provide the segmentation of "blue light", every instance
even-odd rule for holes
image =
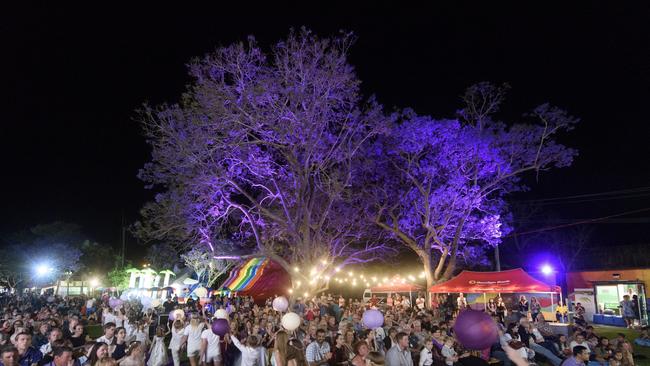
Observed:
[[[541,272],[545,275],[549,275],[553,273],[553,269],[550,265],[546,264],[541,267]]]

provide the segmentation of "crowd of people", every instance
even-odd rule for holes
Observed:
[[[556,335],[535,305],[535,299],[525,308],[521,302],[516,309],[507,309],[501,297],[489,300],[486,308],[500,328],[499,339],[491,348],[480,350],[465,349],[454,339],[454,318],[467,305],[464,296],[441,295],[434,297],[432,306],[427,308],[421,295],[411,304],[410,299],[400,298],[380,299],[374,296],[368,302],[329,295],[308,299],[297,299],[290,309],[302,317],[302,325],[290,333],[281,326],[281,313],[273,310],[271,298],[264,304],[255,304],[252,298],[240,296],[213,296],[209,302],[190,301],[180,304],[176,298],[169,298],[156,309],[146,309],[134,318],[128,302],[111,309],[107,295],[101,299],[65,298],[25,294],[20,296],[3,295],[0,299],[3,311],[2,325],[0,329],[1,361],[3,366],[158,366],[187,364],[194,366],[267,366],[373,366],[377,365],[398,366],[497,365],[526,365],[541,360],[556,366],[593,365],[634,366],[632,344],[621,334],[615,339],[600,338],[587,323],[577,324],[570,336]],[[230,332],[221,338],[211,331],[211,322],[217,309],[227,309]],[[366,330],[361,321],[364,311],[370,307],[380,309],[384,316],[384,326]],[[102,335],[95,339],[88,336],[87,326],[101,327]],[[166,315],[173,311],[178,315],[171,319]]]

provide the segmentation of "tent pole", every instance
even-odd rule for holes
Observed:
[[[551,292],[551,312],[553,315],[554,311],[554,301],[553,292]]]
[[[487,299],[485,291],[483,294],[484,300],[484,307],[486,313],[487,311]]]

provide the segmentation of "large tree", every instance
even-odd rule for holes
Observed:
[[[327,289],[330,275],[343,266],[379,258],[386,246],[380,239],[363,236],[366,226],[352,191],[353,167],[366,143],[386,125],[387,119],[376,102],[362,100],[359,89],[360,82],[346,60],[352,38],[349,34],[321,39],[304,29],[290,34],[287,39],[278,43],[266,54],[251,37],[247,42],[220,48],[189,66],[193,80],[179,104],[144,109],[142,116],[145,135],[152,148],[152,161],[145,166],[140,175],[146,183],[163,191],[143,209],[143,221],[137,226],[140,236],[219,250],[214,244],[229,227],[236,227],[235,239],[254,242],[255,253],[272,258],[292,274],[294,288],[302,282],[303,288],[313,293]]]
[[[530,116],[535,122],[508,124],[493,119],[504,97],[505,88],[483,83],[469,88],[463,98],[465,105],[456,120],[437,120],[406,111],[388,134],[377,140],[368,151],[366,164],[361,166],[366,177],[359,181],[367,193],[368,211],[376,224],[417,255],[422,262],[428,285],[450,278],[460,261],[472,262],[485,258],[485,249],[499,245],[504,232],[504,217],[509,213],[505,199],[508,194],[525,188],[521,177],[527,173],[535,174],[551,168],[569,166],[577,152],[556,142],[557,133],[572,129],[577,120],[569,116],[562,110],[546,105],[538,106]]]

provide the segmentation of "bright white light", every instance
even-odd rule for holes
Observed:
[[[553,272],[553,268],[549,265],[547,264],[542,266],[541,271],[544,275],[549,275]]]
[[[52,268],[45,264],[41,264],[36,267],[36,272],[37,276],[44,276],[48,274],[52,271]]]
[[[92,287],[97,287],[99,283],[97,279],[94,278],[90,280],[90,283]]]

